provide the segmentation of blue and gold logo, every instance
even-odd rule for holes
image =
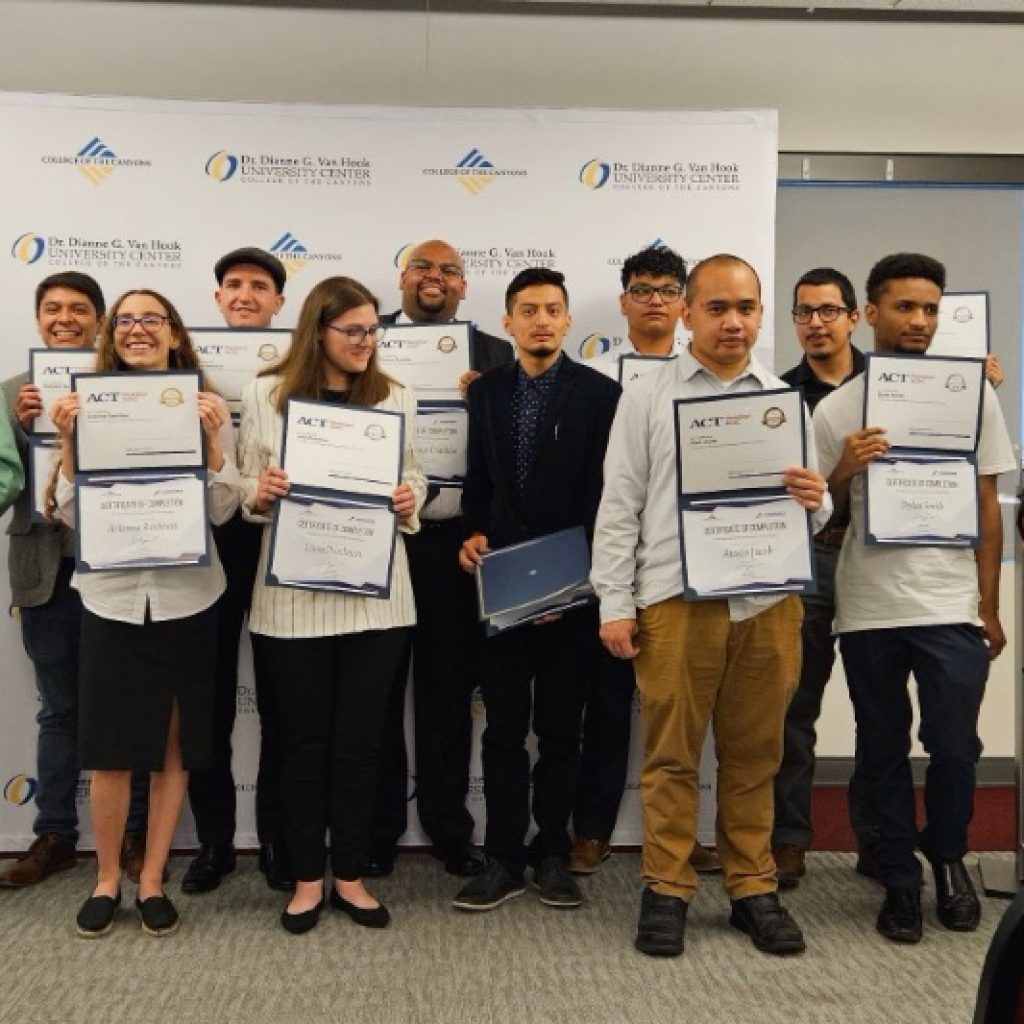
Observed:
[[[44,254],[46,245],[44,237],[31,232],[27,232],[19,236],[14,242],[11,249],[11,253],[14,259],[24,264],[29,265],[36,263]]]
[[[309,251],[290,231],[286,231],[270,248],[271,252],[281,260],[289,277],[303,268],[308,261],[307,256]]]
[[[225,150],[221,150],[212,154],[207,161],[205,167],[205,173],[214,180],[220,183],[227,181],[233,177],[239,168],[239,161],[237,157]]]
[[[394,259],[394,266],[401,271],[405,270],[409,257],[412,251],[416,246],[416,242],[411,242],[402,246],[396,253]]]
[[[493,181],[494,165],[478,149],[473,148],[455,165],[463,172],[456,176],[460,184],[475,196]]]
[[[101,184],[115,170],[113,162],[116,158],[116,154],[95,135],[88,143],[80,149],[77,155],[76,165],[79,171],[86,179],[95,185]]]
[[[579,347],[579,354],[581,359],[588,360],[595,358],[609,351],[612,343],[609,338],[596,333],[593,333],[584,338]]]
[[[604,187],[610,178],[611,168],[609,164],[598,159],[594,158],[585,163],[581,168],[578,175],[580,183],[589,189],[594,190]]]
[[[38,780],[23,774],[18,774],[8,780],[3,791],[4,800],[16,806],[24,806],[32,800],[38,788]]]

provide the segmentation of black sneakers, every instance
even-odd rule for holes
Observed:
[[[463,911],[485,911],[492,910],[511,898],[521,895],[525,890],[522,875],[514,876],[498,861],[488,860],[482,872],[467,883],[452,900],[452,906]]]
[[[579,907],[583,902],[583,895],[565,860],[558,856],[548,856],[541,859],[533,871],[533,880],[540,892],[540,902],[548,906],[567,909]]]
[[[805,943],[801,930],[789,913],[780,903],[775,892],[746,897],[732,902],[731,925],[749,935],[755,947],[761,951],[773,955],[789,955],[801,953],[805,950]]]
[[[668,957],[681,956],[684,948],[684,930],[688,904],[682,898],[659,894],[646,887],[643,892],[634,948],[647,955]]]

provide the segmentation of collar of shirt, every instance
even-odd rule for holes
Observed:
[[[527,387],[532,386],[545,393],[550,390],[559,369],[565,357],[564,352],[560,352],[555,362],[546,370],[534,377],[530,377],[524,370],[520,362],[517,366],[516,390]]]
[[[833,390],[864,371],[864,356],[856,346],[851,345],[852,367],[850,374],[837,385],[833,385],[816,377],[805,355],[793,370],[788,371],[785,377],[795,386],[808,384],[817,385]]]
[[[724,381],[693,356],[688,346],[680,352],[676,362],[676,371],[680,380],[686,382],[700,375],[717,390],[726,391],[736,386],[739,382],[748,377],[754,378],[762,389],[777,387],[776,379],[751,355],[745,368],[734,378]]]

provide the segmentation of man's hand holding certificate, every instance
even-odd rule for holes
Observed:
[[[819,474],[803,467],[806,460],[803,404],[799,390],[786,389],[676,401],[677,479],[685,597],[690,600],[723,598],[732,595],[773,592],[809,592],[815,586],[808,511],[819,508],[825,488]]]
[[[259,479],[255,502],[257,508],[275,507],[267,574],[267,585],[338,591],[383,598],[389,595],[398,517],[410,515],[416,504],[409,487],[401,485],[404,421],[402,414],[339,404],[290,399],[286,407],[281,469],[266,469]]]
[[[859,441],[864,450],[865,542],[880,544],[974,547],[979,539],[977,472],[974,454],[977,448],[985,386],[984,359],[871,353],[866,359],[864,423],[873,424],[849,438],[843,452],[848,462],[854,457],[845,450]]]

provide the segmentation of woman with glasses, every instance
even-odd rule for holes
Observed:
[[[399,529],[388,598],[265,584],[270,530],[265,530],[250,615],[250,631],[262,636],[260,647],[282,729],[285,838],[297,880],[294,895],[281,916],[282,926],[293,935],[315,928],[324,902],[324,836],[330,832],[331,906],[366,927],[385,927],[389,912],[364,889],[359,872],[368,852],[378,760],[390,687],[415,623],[415,607],[401,533],[416,532],[427,486],[413,450],[416,405],[413,393],[380,371],[377,358],[378,302],[372,294],[352,278],[334,277],[315,285],[303,304],[288,352],[278,364],[251,383],[244,394],[239,449],[244,514],[252,521],[270,523],[275,504],[289,493],[288,475],[280,468],[284,410],[289,399],[307,399],[398,412],[404,417],[403,472],[390,500]]]
[[[122,898],[119,857],[125,827],[132,770],[150,771],[149,826],[136,903],[147,935],[170,935],[178,926],[178,913],[163,891],[164,869],[185,794],[189,769],[201,766],[208,756],[213,718],[214,605],[226,583],[207,524],[208,565],[78,573],[72,581],[82,598],[79,755],[82,767],[92,770],[90,799],[97,854],[97,884],[77,916],[78,933],[84,937],[98,937],[109,932]],[[185,327],[172,303],[155,291],[135,289],[115,302],[98,343],[96,369],[102,373],[198,370],[198,360]],[[234,459],[234,434],[227,408],[220,396],[200,389],[195,414],[201,423],[207,470],[208,516],[212,523],[224,522],[237,509],[239,481]],[[61,462],[49,496],[50,514],[69,527],[75,526],[75,460],[72,437],[81,398],[72,392],[57,399],[49,412],[61,438]]]

